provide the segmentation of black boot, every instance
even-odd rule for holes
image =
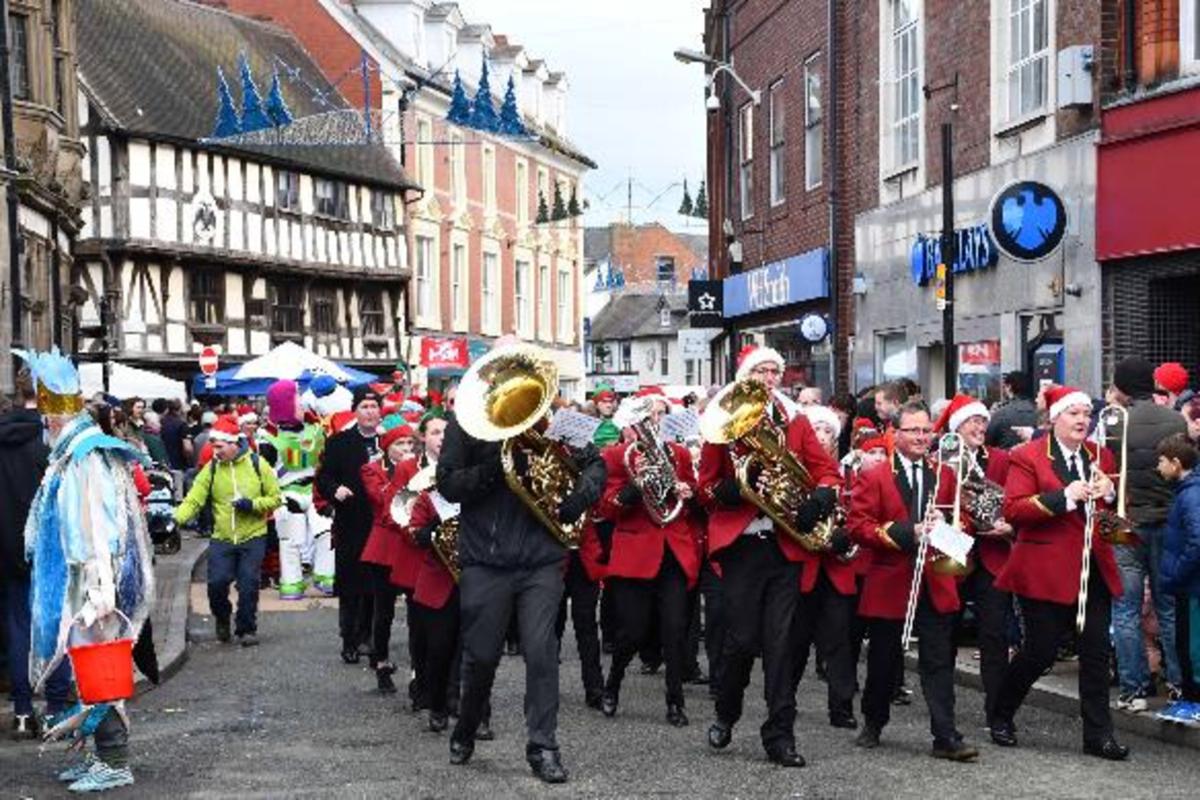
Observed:
[[[567,781],[568,777],[567,773],[561,762],[559,751],[555,749],[538,748],[527,753],[527,759],[535,776],[547,783],[563,783]]]
[[[375,668],[378,690],[382,694],[388,695],[397,693],[397,688],[392,677],[396,670],[396,666],[388,662],[381,662]]]
[[[678,703],[668,703],[666,715],[666,719],[669,724],[674,727],[684,727],[688,725],[689,721],[684,711],[682,704]]]

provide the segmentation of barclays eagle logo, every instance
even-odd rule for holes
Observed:
[[[1066,212],[1061,198],[1049,187],[1038,182],[1026,181],[1012,184],[997,195],[993,202],[991,224],[993,235],[1000,249],[1015,260],[1036,261],[1046,257],[1060,245],[1066,229]]]

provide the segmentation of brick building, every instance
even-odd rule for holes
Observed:
[[[581,175],[595,165],[566,139],[568,80],[507,36],[494,34],[488,25],[468,23],[456,4],[421,0],[221,0],[239,13],[267,16],[294,33],[319,62],[328,80],[338,81],[352,103],[367,99],[387,145],[426,192],[408,208],[410,263],[413,271],[408,362],[414,368],[417,382],[441,386],[462,370],[441,370],[428,375],[419,362],[422,337],[466,337],[473,356],[485,351],[495,336],[511,333],[544,346],[557,358],[563,395],[572,396],[583,392],[582,321],[583,234],[576,218],[538,223],[539,199],[551,206],[556,191],[565,199],[580,194]],[[510,75],[514,82],[523,119],[533,136],[519,139],[484,133],[447,122],[456,69],[472,98],[486,58],[494,106],[499,109]],[[371,79],[364,88],[360,74],[365,53]]]
[[[1101,136],[1098,152],[1097,257],[1102,264],[1104,316],[1103,341],[1107,375],[1116,359],[1139,354],[1156,362],[1179,361],[1189,369],[1193,388],[1200,384],[1200,220],[1197,214],[1194,187],[1200,184],[1200,15],[1197,0],[1133,3],[1107,0],[1101,4],[1103,38]]]

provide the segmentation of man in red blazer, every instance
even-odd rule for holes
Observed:
[[[806,762],[795,750],[795,654],[790,635],[798,600],[799,560],[804,552],[800,545],[777,530],[770,518],[742,497],[730,453],[742,446],[706,443],[702,450],[699,480],[701,501],[709,513],[707,539],[709,553],[721,572],[724,595],[725,634],[716,703],[717,719],[708,731],[709,745],[720,750],[730,744],[733,727],[742,715],[744,694],[758,652],[762,654],[768,718],[759,731],[769,760],[787,767],[801,767]],[[791,418],[783,401],[777,399],[768,410],[777,426],[786,431],[786,446],[806,468],[818,486],[797,512],[797,528],[807,531],[834,511],[840,479],[837,466],[821,446],[809,422],[801,414]],[[783,358],[771,348],[762,347],[742,351],[737,379],[754,378],[774,393],[783,374]]]
[[[661,442],[658,437],[659,422],[666,409],[665,398],[649,400],[651,409],[645,425],[653,441],[642,441],[643,446],[653,447],[673,466],[674,496],[685,504],[674,519],[660,526],[647,512],[647,498],[625,466],[632,443],[628,440],[605,451],[609,468],[607,482],[600,504],[600,515],[614,523],[609,561],[605,572],[611,588],[616,618],[616,642],[601,707],[605,716],[614,716],[618,708],[620,688],[627,666],[651,633],[653,617],[657,612],[665,667],[667,722],[677,728],[689,724],[684,709],[683,680],[686,657],[689,614],[688,592],[696,583],[700,568],[699,533],[687,506],[696,493],[696,480],[689,451],[680,444]],[[620,410],[614,419],[627,420],[629,404]],[[635,398],[624,403],[646,402]]]
[[[1025,645],[1009,665],[999,695],[990,736],[1000,746],[1017,745],[1013,718],[1032,685],[1054,662],[1057,646],[1075,625],[1081,574],[1088,501],[1098,513],[1114,498],[1114,456],[1087,440],[1093,403],[1088,395],[1070,387],[1055,387],[1046,391],[1047,408],[1052,424],[1051,434],[1012,450],[1005,489],[1004,516],[1017,530],[1016,544],[995,585],[1020,597],[1025,625]],[[1078,638],[1080,699],[1085,753],[1110,760],[1127,759],[1130,750],[1115,740],[1109,706],[1108,665],[1111,597],[1120,596],[1122,584],[1111,545],[1102,539],[1097,525],[1092,535],[1085,625]]]
[[[928,533],[925,521],[931,500],[938,508],[952,505],[955,491],[954,472],[944,465],[939,475],[926,459],[933,429],[926,406],[919,402],[906,404],[900,409],[893,459],[864,472],[855,484],[847,526],[856,542],[873,552],[860,597],[859,614],[867,619],[870,643],[866,684],[862,699],[864,726],[855,743],[866,748],[878,747],[881,730],[888,722],[902,643],[902,632],[920,538]],[[914,625],[919,641],[919,671],[933,738],[931,756],[959,762],[975,760],[979,751],[965,744],[955,725],[953,626],[960,605],[956,579],[933,569],[935,551],[930,548],[922,574]]]
[[[985,694],[985,718],[989,730],[993,722],[996,699],[1008,665],[1010,618],[1012,599],[1010,592],[997,589],[994,584],[1005,564],[1011,549],[1013,527],[1001,517],[993,523],[971,519],[976,538],[977,567],[962,584],[963,594],[974,598],[978,625],[980,672]],[[935,424],[935,433],[956,432],[962,439],[966,461],[964,466],[965,484],[981,485],[984,479],[1002,487],[1008,470],[1008,452],[984,445],[991,413],[983,403],[968,395],[959,394],[954,397]]]

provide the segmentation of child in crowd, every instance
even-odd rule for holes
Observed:
[[[1169,513],[1161,558],[1160,577],[1162,590],[1176,597],[1176,647],[1181,667],[1183,700],[1170,705],[1159,714],[1162,719],[1200,725],[1200,605],[1200,473],[1195,469],[1200,456],[1195,446],[1182,434],[1165,438],[1157,447],[1158,472],[1174,486],[1175,494]]]

